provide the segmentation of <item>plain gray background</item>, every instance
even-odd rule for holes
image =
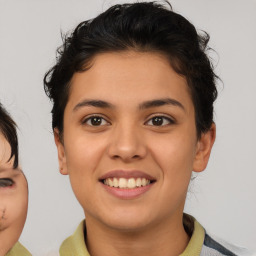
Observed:
[[[93,17],[112,5],[124,1],[96,0],[0,0],[0,100],[13,116],[19,125],[19,131],[21,164],[28,179],[30,189],[28,218],[20,241],[29,248],[33,255],[42,255],[50,251],[57,251],[62,240],[72,233],[83,218],[83,211],[73,195],[67,176],[61,176],[58,172],[57,156],[51,129],[51,105],[43,90],[43,74],[54,64],[56,47],[61,44],[60,31],[71,31],[79,22]],[[256,63],[256,0],[172,0],[173,9],[190,20],[199,29],[205,30],[211,34],[210,46],[216,50],[217,54],[212,54],[217,73],[223,80],[224,86],[219,82],[219,97],[215,105],[215,119],[217,126],[217,138],[208,167],[203,173],[199,174],[190,188],[186,207],[186,211],[194,215],[208,231],[233,243],[248,247],[255,248],[256,231],[256,170],[255,166],[256,152]]]

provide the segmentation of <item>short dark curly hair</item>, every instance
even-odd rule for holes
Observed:
[[[61,135],[63,131],[63,120],[64,112],[69,96],[70,82],[75,72],[83,72],[90,68],[93,58],[99,54],[109,52],[117,52],[131,50],[141,52],[155,52],[164,55],[169,61],[172,68],[179,74],[185,77],[190,91],[195,110],[195,119],[198,137],[203,133],[209,130],[213,122],[213,104],[217,96],[216,79],[218,78],[214,72],[212,63],[207,55],[209,36],[206,32],[198,33],[193,25],[186,19],[173,11],[171,5],[167,2],[142,2],[130,4],[114,5],[100,15],[93,19],[85,21],[79,24],[72,33],[63,37],[63,45],[57,49],[57,59],[56,64],[45,74],[44,81],[44,88],[47,95],[53,102],[52,115],[52,128],[58,128]]]
[[[16,126],[17,128],[16,124],[9,114],[2,105],[0,102],[0,133],[5,137],[7,141],[10,145],[11,149],[11,153],[10,157],[8,161],[10,161],[14,156],[13,168],[17,168],[18,166],[18,140]]]

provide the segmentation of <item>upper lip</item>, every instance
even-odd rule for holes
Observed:
[[[99,180],[104,180],[108,178],[127,178],[125,179],[134,178],[143,178],[147,179],[151,181],[155,181],[156,179],[150,175],[144,172],[137,170],[113,170],[111,171],[110,171],[100,177]]]

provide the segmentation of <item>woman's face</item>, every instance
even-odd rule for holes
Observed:
[[[9,144],[2,134],[0,134],[0,245],[0,254],[1,256],[6,254],[18,240],[19,238],[25,223],[27,213],[28,201],[28,188],[26,179],[23,173],[19,168],[13,170],[13,159],[8,161],[11,153],[11,149]]]
[[[190,181],[192,171],[202,171],[206,166],[215,134],[215,126],[198,140],[196,131],[194,107],[188,89],[186,80],[175,72],[165,58],[158,54],[148,53],[122,52],[124,53],[109,53],[97,55],[94,60],[92,66],[88,71],[75,74],[72,79],[69,99],[64,114],[64,125],[63,142],[60,141],[57,130],[54,132],[59,155],[61,174],[69,174],[72,187],[77,198],[84,210],[88,222],[92,222],[119,230],[136,230],[150,227],[158,223],[174,222],[181,221],[188,185]]]

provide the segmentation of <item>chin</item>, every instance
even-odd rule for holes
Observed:
[[[109,216],[99,216],[98,220],[106,227],[120,232],[131,232],[140,231],[145,229],[153,223],[155,222],[152,218],[152,216],[148,216],[148,214],[144,214],[137,212],[127,211],[125,212],[118,212],[114,213],[114,212]]]
[[[147,225],[148,224],[144,222],[126,221],[127,222],[121,221],[114,221],[110,223],[106,223],[106,226],[108,226],[108,228],[115,230],[119,232],[126,232],[124,233],[135,232],[141,231],[145,229],[146,229]]]

